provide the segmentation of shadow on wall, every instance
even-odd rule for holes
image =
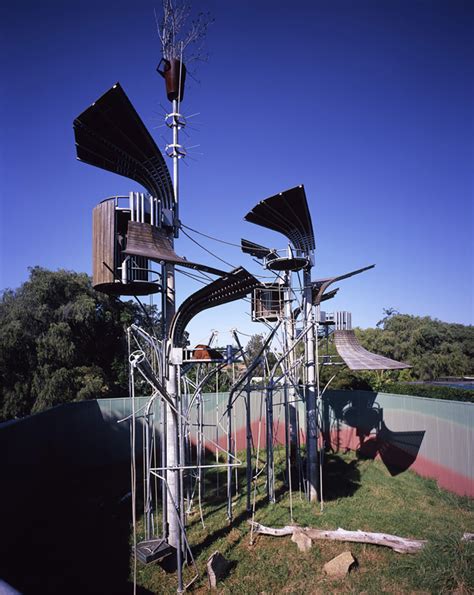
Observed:
[[[341,448],[355,449],[360,458],[375,458],[378,454],[393,477],[407,470],[416,460],[426,431],[391,431],[384,422],[383,410],[376,402],[377,393],[357,391],[343,393],[338,391],[329,391],[323,397],[323,431],[326,448],[333,452],[339,452]]]
[[[130,491],[129,434],[127,424],[112,427],[104,420],[96,400],[58,407],[34,416],[0,425],[0,469],[2,480],[0,515],[1,538],[0,555],[0,577],[25,595],[38,594],[131,593],[132,587],[129,581],[130,547],[130,498],[124,497]],[[149,593],[139,589],[138,593]]]

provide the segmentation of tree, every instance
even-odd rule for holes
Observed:
[[[412,367],[409,372],[400,372],[403,380],[433,380],[443,376],[459,376],[472,374],[474,358],[474,327],[459,324],[447,323],[428,317],[420,317],[396,313],[392,310],[384,310],[386,316],[379,324],[377,329],[357,329],[357,334],[363,346],[372,351],[400,361],[408,362]]]
[[[5,290],[0,299],[0,418],[5,419],[24,416],[61,403],[121,394],[126,394],[128,385],[127,352],[124,329],[134,321],[146,325],[145,316],[137,305],[109,297],[93,290],[89,275],[62,270],[55,272],[38,267],[30,268],[30,278],[18,290]]]

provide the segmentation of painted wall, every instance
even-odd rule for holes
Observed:
[[[381,458],[393,474],[408,466],[423,476],[435,478],[440,486],[457,493],[474,497],[474,404],[383,393],[368,393],[361,391],[329,391],[325,396],[324,416],[326,423],[325,441],[332,450],[358,449],[362,455]],[[67,466],[100,467],[107,464],[124,462],[129,459],[130,437],[130,426],[128,422],[116,423],[131,414],[131,401],[127,398],[80,402],[57,407],[37,415],[0,425],[0,467],[28,467]],[[227,393],[203,394],[205,447],[211,452],[225,448],[227,443]],[[251,393],[251,412],[253,445],[265,446],[265,409],[261,393]],[[245,448],[245,412],[243,397],[237,400],[232,409],[234,436],[238,450]],[[284,416],[281,395],[274,393],[274,431],[277,443],[284,443]],[[137,450],[141,449],[143,430],[143,413],[147,398],[141,397],[136,399],[136,410],[138,415],[136,438]],[[301,403],[297,412],[297,424],[302,441],[304,441],[304,411]],[[160,427],[159,402],[154,405],[156,432]],[[190,423],[195,424],[197,415],[195,409]]]
[[[329,391],[328,398],[330,405],[330,432],[329,440],[335,450],[348,448],[355,449],[361,448],[361,432],[357,430],[357,424],[348,425],[339,413],[343,407],[346,411],[352,406],[357,419],[357,409],[360,419],[367,416],[368,408],[363,406],[374,397],[374,409],[380,408],[384,427],[379,440],[375,438],[376,433],[374,429],[363,440],[362,450],[369,455],[371,445],[376,451],[376,456],[383,458],[390,449],[392,459],[413,459],[409,468],[424,476],[435,478],[440,486],[459,494],[474,496],[474,404],[461,402],[383,393],[369,393],[362,391]]]

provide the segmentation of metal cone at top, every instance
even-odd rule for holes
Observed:
[[[167,97],[170,102],[176,100],[179,102],[183,101],[186,75],[186,68],[184,63],[178,59],[174,59],[168,60],[163,57],[157,67],[157,71],[165,80]],[[160,66],[162,66],[162,70],[160,70]]]

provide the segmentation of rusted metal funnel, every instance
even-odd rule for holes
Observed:
[[[184,90],[186,75],[186,68],[184,63],[177,59],[168,60],[163,58],[160,62],[157,68],[157,72],[165,79],[167,96],[168,100],[171,101],[175,100],[182,101],[184,94]]]

